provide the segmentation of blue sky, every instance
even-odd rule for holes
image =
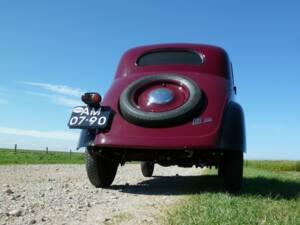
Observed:
[[[287,159],[300,159],[299,138],[300,116],[300,92],[299,88],[300,76],[300,31],[299,27],[300,17],[300,1],[176,1],[94,1],[32,1],[0,1],[0,10],[0,147],[12,147],[15,142],[25,148],[45,148],[65,150],[76,147],[78,131],[68,130],[66,125],[73,105],[77,105],[80,93],[86,90],[99,91],[102,95],[107,91],[114,75],[117,64],[123,52],[129,48],[146,44],[174,42],[203,43],[221,46],[227,50],[233,63],[236,83],[238,90],[237,100],[243,105],[246,114],[248,158]]]

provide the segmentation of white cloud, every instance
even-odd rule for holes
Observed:
[[[52,96],[52,101],[57,104],[60,105],[69,107],[73,107],[78,106],[84,104],[80,101],[75,99],[68,98],[61,96]]]
[[[44,131],[34,130],[30,130],[15,128],[0,127],[0,133],[4,134],[15,135],[32,137],[39,138],[43,138],[61,140],[77,140],[78,138],[78,134],[76,133],[64,131]]]
[[[70,149],[75,150],[76,150],[78,140],[71,140],[53,139],[27,136],[23,136],[7,134],[2,134],[1,132],[0,137],[0,141],[1,145],[0,147],[3,148],[14,149],[15,144],[17,144],[17,148],[20,149],[41,150],[45,150],[47,146],[49,150],[50,151],[69,151]]]
[[[48,94],[37,92],[26,91],[25,93],[32,95],[48,98],[54,103],[60,105],[69,107],[73,107],[84,104],[78,99],[62,96],[60,95]]]
[[[35,86],[49,91],[57,94],[61,94],[76,97],[80,97],[85,91],[79,88],[75,88],[64,85],[56,84],[43,83],[35,82],[31,82],[27,81],[25,82],[21,82],[23,83],[31,86]]]
[[[36,96],[44,97],[49,98],[53,96],[52,94],[47,94],[38,92],[26,91],[24,92],[27,94],[28,94]]]

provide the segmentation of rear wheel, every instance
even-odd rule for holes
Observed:
[[[89,180],[94,186],[98,188],[99,187],[104,188],[109,187],[112,183],[115,177],[117,171],[118,165],[118,163],[114,161],[110,160],[98,156],[92,155],[87,149],[86,151],[86,169]]]
[[[223,161],[224,165],[223,170],[224,168],[223,175],[224,181],[226,189],[230,192],[235,192],[239,191],[242,187],[243,175],[243,152],[239,151],[226,151],[224,155]],[[222,170],[220,171],[222,175]]]
[[[154,163],[152,162],[141,162],[141,170],[144,177],[151,177],[153,175],[154,167]]]
[[[224,169],[225,171],[224,166],[224,159],[222,159],[219,164],[218,169],[218,177],[223,178],[224,176]]]

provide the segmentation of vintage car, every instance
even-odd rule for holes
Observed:
[[[215,166],[218,170],[218,175],[223,178],[226,189],[233,192],[241,190],[243,175],[243,155],[246,150],[245,130],[243,110],[239,104],[234,100],[237,90],[234,84],[232,65],[226,52],[222,48],[214,46],[197,44],[162,44],[138,47],[128,50],[121,59],[113,81],[103,100],[99,94],[95,92],[86,93],[81,97],[86,106],[79,106],[74,108],[69,122],[69,127],[82,129],[78,147],[86,147],[86,167],[88,178],[94,186],[103,188],[108,187],[112,184],[119,164],[123,165],[129,161],[141,161],[141,170],[145,177],[152,176],[155,164],[166,166],[177,165],[181,167],[210,167]]]

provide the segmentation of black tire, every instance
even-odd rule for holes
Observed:
[[[152,162],[141,162],[141,170],[144,177],[151,177],[153,175],[154,167],[154,163]]]
[[[195,114],[195,112],[200,110],[200,102],[202,98],[202,93],[200,89],[196,83],[191,79],[181,75],[171,74],[159,74],[157,75],[148,75],[137,80],[130,84],[122,93],[120,99],[120,109],[122,114],[125,119],[132,123],[143,126],[155,127],[166,126],[172,124],[177,123],[183,119],[188,117],[188,118]],[[132,102],[133,96],[140,87],[148,83],[159,81],[175,81],[184,84],[189,90],[189,99],[181,106],[175,109],[169,111],[163,112],[146,112],[140,109]]]
[[[109,187],[112,183],[115,177],[117,171],[118,165],[118,163],[114,161],[110,160],[97,156],[92,155],[87,149],[86,152],[86,169],[89,180],[95,187],[99,188],[105,188]]]
[[[224,157],[224,181],[226,190],[230,192],[237,192],[242,189],[243,175],[243,152],[239,151],[226,151]]]
[[[224,159],[222,158],[219,164],[218,169],[218,177],[223,178],[224,176],[224,169],[225,171],[224,164]]]

